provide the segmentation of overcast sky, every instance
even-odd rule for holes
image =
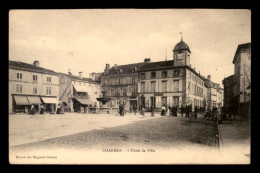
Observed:
[[[109,63],[111,67],[115,64],[121,65],[125,64],[143,62],[144,58],[151,58],[151,62],[161,61],[165,60],[167,54],[167,60],[173,59],[173,48],[181,39],[180,33],[182,30],[183,36],[183,40],[189,45],[191,52],[191,65],[204,76],[210,74],[213,81],[221,84],[223,78],[233,74],[234,72],[234,67],[232,63],[237,46],[244,43],[251,42],[251,12],[248,10],[211,10],[165,9],[152,9],[148,10],[124,9],[114,9],[98,10],[88,9],[84,10],[18,10],[10,11],[9,16],[9,59],[29,63],[33,63],[34,60],[38,60],[41,67],[48,68],[58,72],[68,73],[68,69],[77,76],[79,71],[83,71],[83,77],[87,77],[90,72],[103,72],[106,63]]]

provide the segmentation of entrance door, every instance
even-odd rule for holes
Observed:
[[[130,100],[130,112],[132,112],[134,107],[137,108],[137,100]]]

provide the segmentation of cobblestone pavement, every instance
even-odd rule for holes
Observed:
[[[142,120],[152,118],[148,116],[143,117],[137,114],[128,114],[123,117],[115,114],[88,114],[68,113],[63,114],[57,114],[53,115],[47,114],[42,115],[38,114],[33,116],[25,114],[16,115],[14,114],[9,115],[9,145],[12,146],[35,142],[57,137],[65,136],[78,133],[83,132],[94,130],[102,129],[106,127],[113,127],[127,124]],[[160,117],[158,114],[154,118]]]
[[[220,148],[223,152],[236,153],[240,153],[245,156],[249,158],[250,158],[250,141],[251,137],[250,132],[250,125],[245,122],[241,121],[236,121],[232,120],[228,119],[230,120],[226,120],[221,124],[219,124],[220,142]]]
[[[190,144],[196,144],[211,147],[215,147],[215,141],[214,134],[216,133],[214,125],[211,123],[204,123],[202,118],[195,121],[190,121],[190,119],[179,116],[178,117],[162,116],[157,115],[152,118],[149,114],[144,117],[137,115],[127,115],[123,117],[112,115],[68,115],[56,117],[36,117],[32,118],[28,128],[24,122],[21,128],[16,127],[10,128],[10,140],[12,140],[20,134],[23,134],[19,141],[21,143],[26,141],[26,144],[18,144],[18,138],[15,146],[12,146],[11,149],[26,150],[31,150],[35,148],[39,149],[50,149],[61,148],[81,150],[86,149],[106,148],[107,146],[120,147],[136,145],[140,145],[164,147],[171,147],[175,145]],[[26,135],[26,140],[20,140]],[[16,133],[13,131],[20,131]],[[41,141],[36,140],[45,139]]]
[[[178,117],[156,115],[152,118],[148,112],[145,117],[138,115],[126,115],[123,117],[116,115],[92,115],[70,114],[41,117],[28,118],[24,121],[22,117],[10,117],[10,140],[17,139],[12,144],[9,149],[11,160],[19,161],[21,163],[26,160],[20,159],[17,160],[17,156],[31,155],[55,155],[62,160],[51,161],[51,163],[74,163],[78,164],[83,163],[128,163],[134,161],[134,163],[225,163],[225,160],[216,158],[220,156],[217,152],[215,136],[217,132],[217,127],[213,122],[204,120],[203,116],[198,116],[198,120],[193,120],[178,115]],[[157,154],[136,155],[143,150],[149,149]],[[38,163],[39,159],[36,157],[33,163]],[[241,161],[236,157],[237,160],[233,161],[232,163]],[[105,160],[101,161],[103,157]]]

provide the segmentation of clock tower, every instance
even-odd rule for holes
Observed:
[[[190,54],[191,52],[187,44],[181,39],[181,41],[175,45],[173,52],[174,66],[183,66],[188,65],[189,67],[190,63]]]

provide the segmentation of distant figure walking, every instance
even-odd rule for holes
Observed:
[[[135,104],[133,107],[134,114],[136,115],[137,108]]]
[[[151,106],[151,115],[153,118],[154,114],[154,108],[155,107]]]
[[[42,104],[40,107],[40,114],[44,114],[44,109]]]
[[[161,116],[165,116],[166,110],[166,108],[163,104],[161,112]]]
[[[181,116],[183,116],[184,110],[184,108],[182,104],[181,106]]]
[[[30,110],[29,113],[30,115],[34,115],[36,112],[36,108],[35,110],[34,105],[32,105]]]

